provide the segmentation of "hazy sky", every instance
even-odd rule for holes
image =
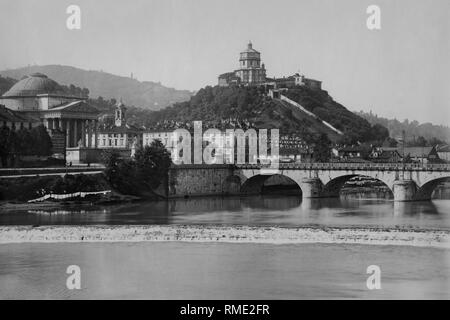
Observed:
[[[419,121],[450,125],[450,0],[279,0],[275,1],[247,0],[94,0],[0,0],[0,69],[21,67],[30,64],[62,64],[128,76],[132,71],[139,80],[157,81],[174,88],[196,90],[208,84],[216,85],[218,74],[236,69],[238,65],[238,55],[250,39],[262,54],[269,76],[290,75],[299,71],[309,77],[322,80],[324,89],[339,102],[352,110],[370,110],[382,116],[415,119]],[[81,30],[67,30],[66,25],[66,8],[71,4],[79,5],[82,13]],[[381,9],[381,30],[371,32],[366,26],[366,7],[376,3]]]

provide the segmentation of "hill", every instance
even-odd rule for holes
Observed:
[[[18,80],[7,77],[2,77],[0,74],[0,95],[1,95],[7,91],[14,85],[17,81]]]
[[[146,115],[142,112],[135,117],[144,122],[139,124],[158,129],[168,129],[179,126],[190,125],[193,121],[202,120],[205,127],[223,129],[236,127],[249,128],[279,128],[281,134],[298,134],[306,140],[313,142],[325,134],[332,142],[339,143],[371,142],[376,140],[383,141],[389,134],[386,128],[379,125],[372,126],[368,121],[354,114],[331,98],[326,91],[319,92],[303,87],[298,87],[288,90],[285,95],[299,103],[305,108],[344,133],[343,135],[338,135],[321,121],[293,106],[276,99],[272,99],[266,95],[263,88],[249,87],[208,87],[202,89],[187,102],[178,103],[170,107]],[[141,111],[131,110],[135,115]]]
[[[69,86],[71,84],[81,88],[88,88],[90,92],[90,97],[94,99],[100,97],[113,98],[118,99],[122,98],[125,104],[152,110],[158,110],[174,103],[189,100],[192,94],[189,90],[178,90],[166,87],[158,83],[146,81],[142,82],[128,77],[119,76],[104,72],[98,71],[89,71],[69,66],[55,65],[46,65],[44,66],[33,66],[9,70],[0,71],[1,76],[19,80],[23,77],[32,73],[39,72],[44,74],[63,85]],[[0,81],[0,90],[2,89]]]
[[[442,141],[450,142],[450,129],[448,126],[438,125],[434,125],[430,123],[420,123],[414,120],[412,121],[406,119],[402,122],[396,119],[392,119],[384,118],[370,112],[369,113],[361,111],[355,114],[357,114],[365,119],[372,124],[378,124],[382,125],[388,129],[392,138],[396,139],[402,136],[402,131],[405,130],[405,137],[407,141],[410,141],[420,137],[423,137],[428,140],[438,139]]]

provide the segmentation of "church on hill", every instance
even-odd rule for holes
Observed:
[[[240,53],[239,64],[239,69],[219,75],[218,80],[218,85],[222,87],[235,86],[243,85],[244,86],[264,86],[272,89],[287,88],[297,86],[305,86],[314,90],[321,90],[321,81],[311,79],[297,73],[291,76],[279,78],[267,78],[266,73],[265,64],[261,62],[261,53],[253,48],[252,42],[249,42],[246,49]]]
[[[231,84],[256,85],[260,85],[266,82],[266,72],[264,63],[261,64],[261,53],[254,49],[251,42],[249,42],[246,49],[240,53],[239,65],[239,69],[232,72],[225,73],[219,76],[219,86],[227,86]]]

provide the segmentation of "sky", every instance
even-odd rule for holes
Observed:
[[[99,70],[124,76],[134,75],[139,81],[154,81],[179,89],[198,90],[207,85],[215,85],[219,74],[237,69],[239,54],[251,39],[254,48],[260,51],[269,76],[288,76],[298,72],[308,77],[323,81],[323,87],[334,99],[353,111],[370,111],[384,117],[415,120],[450,126],[450,0],[444,0],[255,0],[57,0],[0,0],[0,70],[22,67],[28,65],[63,64],[90,70]],[[81,30],[70,30],[66,27],[67,7],[73,4],[81,8]],[[377,5],[381,10],[381,30],[369,30],[365,24],[369,15],[365,12],[369,5]]]

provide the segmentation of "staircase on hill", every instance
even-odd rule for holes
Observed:
[[[339,135],[343,135],[343,132],[337,129],[329,123],[328,122],[323,120],[319,117],[313,113],[309,111],[298,103],[292,100],[281,94],[280,93],[279,98],[273,98],[283,103],[287,103],[299,109],[303,112],[312,117],[318,120],[330,129]]]

